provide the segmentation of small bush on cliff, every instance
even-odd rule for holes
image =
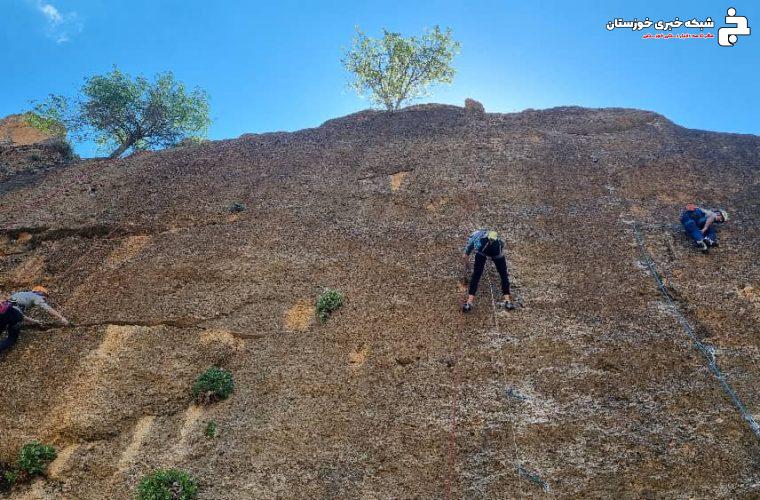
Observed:
[[[133,77],[114,68],[110,73],[88,77],[75,99],[52,95],[44,102],[35,107],[34,113],[44,118],[58,120],[80,140],[92,139],[103,148],[109,148],[111,158],[119,157],[129,150],[140,150],[174,146],[185,138],[202,136],[210,124],[208,96],[204,91],[198,88],[188,91],[183,83],[175,80],[171,72],[158,74],[153,82],[141,76]]]
[[[218,426],[216,420],[212,420],[207,423],[207,424],[205,428],[204,433],[205,436],[210,439],[215,438],[217,434],[217,430]]]
[[[144,477],[139,484],[137,494],[137,500],[189,500],[196,499],[198,495],[198,487],[194,478],[186,472],[174,469],[168,469],[166,470],[158,470]]]
[[[177,143],[177,147],[188,147],[201,145],[209,141],[208,139],[198,136],[191,136],[183,139]]]
[[[343,305],[343,295],[339,291],[331,289],[327,289],[317,298],[316,307],[317,314],[320,320],[325,321],[330,315],[332,313],[338,309]]]
[[[452,39],[451,29],[442,30],[436,26],[421,37],[404,37],[400,34],[385,30],[382,39],[370,38],[358,29],[352,48],[345,53],[342,62],[345,68],[353,75],[354,79],[349,85],[362,96],[367,95],[373,104],[384,106],[389,112],[399,109],[403,103],[426,95],[429,87],[435,83],[452,83],[455,71],[451,64],[454,57],[459,51],[460,44]]]
[[[244,203],[240,202],[232,202],[228,207],[229,212],[233,213],[237,213],[245,211],[247,207]]]
[[[69,142],[62,138],[56,138],[47,142],[55,151],[59,153],[64,161],[69,162],[77,157],[74,152],[73,148]]]
[[[10,491],[15,483],[18,477],[18,472],[11,466],[7,464],[0,462],[0,493],[4,493]]]
[[[208,405],[220,400],[226,399],[234,391],[234,381],[231,372],[222,368],[212,367],[199,376],[194,383],[192,390],[193,396],[199,404]]]
[[[23,446],[20,451],[18,461],[18,468],[32,476],[39,475],[45,472],[48,465],[55,459],[57,455],[55,450],[52,446],[43,444],[37,441],[31,441]]]

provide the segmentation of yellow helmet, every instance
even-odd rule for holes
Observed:
[[[32,292],[44,295],[49,295],[49,291],[46,287],[39,285],[36,286],[32,288]]]
[[[728,213],[724,210],[720,209],[722,210],[718,210],[719,213],[722,217],[723,218],[723,222],[727,222],[729,219]]]
[[[490,230],[492,231],[488,231],[487,236],[488,239],[491,240],[497,240],[498,238],[498,234],[496,231]]]

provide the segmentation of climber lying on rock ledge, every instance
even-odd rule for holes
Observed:
[[[686,233],[690,237],[694,240],[696,246],[703,252],[707,252],[709,247],[718,246],[716,223],[721,224],[728,221],[728,213],[724,210],[716,210],[714,211],[698,207],[693,203],[689,203],[681,214],[680,219]]]
[[[0,303],[0,336],[7,329],[8,336],[4,340],[0,341],[0,354],[10,348],[17,342],[21,329],[24,320],[32,324],[40,324],[42,323],[25,315],[28,310],[36,306],[40,308],[50,315],[58,319],[63,326],[69,325],[68,320],[46,302],[49,291],[44,287],[40,286],[36,286],[30,291],[23,291],[12,294],[9,299]]]

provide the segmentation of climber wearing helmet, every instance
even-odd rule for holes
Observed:
[[[22,322],[26,319],[29,323],[36,324],[42,323],[25,315],[28,310],[36,306],[40,308],[50,315],[58,319],[64,326],[69,325],[68,320],[56,310],[47,304],[48,290],[44,287],[40,286],[36,286],[30,291],[23,291],[12,294],[8,300],[0,303],[0,335],[7,329],[8,335],[6,339],[0,341],[0,353],[13,346],[17,341],[21,330]]]
[[[474,269],[469,283],[467,300],[462,309],[465,313],[472,309],[479,282],[488,257],[493,261],[501,279],[501,284],[503,300],[498,304],[509,309],[514,309],[510,292],[510,284],[504,252],[504,244],[496,231],[484,230],[478,230],[471,234],[464,250],[463,259],[466,274],[469,274],[469,256],[475,250],[475,260]]]
[[[709,210],[698,207],[693,203],[688,203],[681,215],[680,220],[687,235],[693,239],[697,247],[703,252],[707,252],[709,247],[718,246],[717,232],[715,223],[724,223],[728,221],[728,213],[724,210]]]

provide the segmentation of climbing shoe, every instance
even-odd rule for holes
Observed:
[[[696,242],[696,245],[700,251],[701,250],[704,254],[705,253],[708,251],[708,247],[704,239]]]
[[[469,312],[471,311],[473,306],[469,303],[465,303],[462,307],[462,312],[465,313]]]
[[[516,309],[516,306],[514,302],[510,301],[501,301],[496,303],[497,306],[506,310],[512,310]]]
[[[709,238],[705,238],[703,241],[707,244],[708,247],[714,247],[718,246],[718,242],[713,240]]]

